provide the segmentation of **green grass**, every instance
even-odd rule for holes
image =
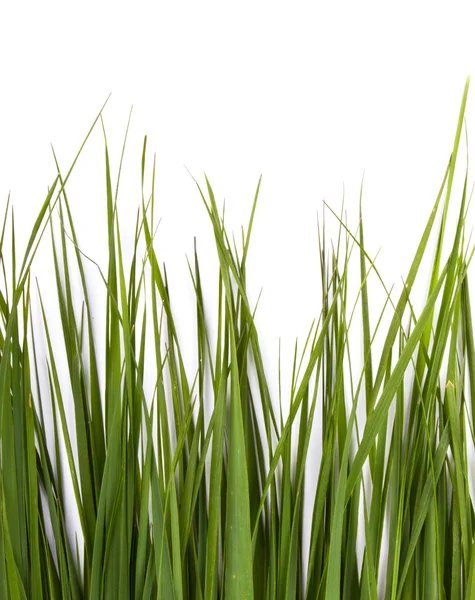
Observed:
[[[469,481],[475,442],[475,347],[468,277],[473,248],[465,230],[468,205],[467,174],[461,199],[451,197],[468,93],[467,80],[449,164],[398,298],[388,292],[382,276],[364,248],[363,216],[353,232],[331,208],[340,232],[330,244],[324,227],[319,228],[321,309],[301,350],[296,344],[288,399],[280,386],[281,372],[266,373],[254,317],[256,310],[247,295],[246,270],[260,182],[240,249],[227,230],[209,180],[196,184],[215,239],[219,264],[217,306],[205,306],[197,249],[188,264],[195,292],[196,340],[180,340],[166,272],[155,249],[155,165],[148,165],[145,138],[142,159],[142,191],[132,256],[125,256],[116,204],[123,155],[114,178],[104,131],[108,264],[100,271],[106,295],[104,331],[96,328],[86,273],[93,262],[81,250],[67,193],[68,180],[83,146],[68,172],[62,173],[55,155],[57,178],[51,183],[21,260],[17,255],[13,214],[7,203],[0,235],[2,278],[0,293],[0,599],[121,598],[208,599],[383,598],[387,600],[475,597],[475,517]],[[50,236],[64,351],[54,340],[38,282],[31,280],[31,264],[43,237]],[[375,313],[370,280],[387,291],[382,313]],[[194,343],[197,371],[188,370],[181,351],[184,344]],[[105,344],[104,374],[100,372],[96,341],[102,336]],[[33,318],[30,297],[39,299],[41,323]],[[70,521],[72,496],[77,513],[78,533]],[[315,438],[323,445],[321,462],[314,459]],[[450,239],[445,224],[452,215],[457,223]],[[280,397],[272,397],[270,381],[279,381]],[[349,273],[359,270],[357,290],[350,283]],[[153,380],[153,395],[145,393],[145,379]],[[354,335],[354,322],[361,323],[362,337]],[[91,129],[102,126],[102,109]],[[422,308],[412,299],[426,293]],[[46,348],[46,379],[44,363],[38,347]],[[304,506],[311,506],[311,518],[304,520]],[[151,195],[144,193],[151,179]],[[361,343],[362,361],[356,364]]]

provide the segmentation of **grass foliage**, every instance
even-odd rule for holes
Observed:
[[[102,276],[107,294],[105,331],[94,328],[84,257],[79,247],[67,193],[68,174],[59,170],[39,213],[21,261],[17,260],[13,217],[7,204],[0,239],[3,278],[0,294],[0,599],[132,598],[201,599],[383,598],[387,600],[475,597],[475,516],[469,481],[470,459],[475,448],[475,344],[467,273],[473,249],[466,240],[467,176],[460,201],[451,198],[468,90],[467,81],[448,167],[399,297],[387,296],[384,319],[372,310],[367,278],[381,278],[364,248],[363,219],[353,235],[340,218],[340,233],[329,251],[324,229],[319,230],[322,308],[301,352],[296,348],[288,403],[271,397],[252,306],[246,292],[246,265],[258,189],[240,251],[228,234],[209,182],[197,187],[213,230],[219,262],[218,303],[211,313],[217,320],[211,337],[197,251],[188,263],[196,297],[196,374],[185,369],[166,272],[155,251],[154,180],[150,198],[143,192],[132,257],[123,256],[117,208],[118,179],[113,181],[105,135],[105,193],[108,221],[108,265]],[[66,371],[59,366],[61,349],[52,339],[46,310],[41,302],[42,323],[33,323],[30,301],[32,261],[41,238],[50,235],[57,288],[57,305],[64,341]],[[352,368],[350,323],[356,314],[362,321],[363,369]],[[47,353],[46,386],[40,383],[44,363],[36,351],[40,324]],[[71,530],[68,485],[72,488],[80,529],[79,536]],[[153,396],[144,392],[147,357],[153,356]],[[105,373],[99,373],[96,336],[105,338]],[[360,272],[356,301],[350,301],[349,270]],[[459,216],[452,239],[444,239],[449,212]],[[423,309],[417,310],[410,298],[423,290],[430,280]],[[321,439],[322,459],[318,462],[313,455],[312,435]],[[434,247],[429,278],[420,265]],[[145,138],[142,160],[142,190],[147,182]],[[304,523],[304,501],[313,511]],[[373,345],[376,334],[383,343],[377,353]],[[100,114],[92,127],[101,126]]]

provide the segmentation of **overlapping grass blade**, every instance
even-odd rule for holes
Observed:
[[[241,250],[225,224],[209,180],[197,188],[211,223],[219,265],[215,313],[207,306],[196,242],[193,259],[188,265],[195,295],[197,369],[192,373],[185,362],[173,289],[156,247],[155,160],[151,170],[151,191],[147,198],[146,137],[141,158],[141,189],[131,257],[125,255],[125,233],[121,225],[119,192],[130,116],[118,166],[114,168],[102,119],[104,138],[104,210],[107,215],[108,256],[105,271],[84,254],[74,224],[74,201],[65,190],[80,152],[64,177],[53,152],[57,174],[35,220],[22,259],[18,260],[13,217],[7,201],[0,239],[0,598],[122,598],[233,599],[356,598],[471,597],[475,588],[474,511],[469,478],[474,445],[475,344],[467,275],[474,249],[465,240],[469,183],[466,171],[453,237],[448,240],[447,225],[453,212],[455,175],[468,92],[467,80],[447,171],[398,298],[394,300],[366,247],[360,194],[360,220],[356,232],[332,209],[340,228],[334,245],[319,228],[321,307],[301,351],[296,343],[290,388],[282,389],[280,350],[278,372],[279,398],[272,398],[255,319],[256,305],[247,294],[247,263],[261,182],[259,178],[247,230],[242,230]],[[51,230],[51,255],[57,291],[56,314],[49,310],[36,284],[47,356],[38,357],[38,324],[34,322],[30,286],[32,261],[48,222]],[[96,331],[85,261],[95,264],[104,283],[106,331]],[[386,298],[376,321],[369,278],[381,285]],[[418,310],[411,299],[425,277],[429,282],[425,304]],[[104,335],[105,373],[102,379],[96,349],[97,335]],[[361,315],[362,355],[354,345],[354,316]],[[350,284],[356,248],[359,261],[359,285],[355,291]],[[435,235],[435,254],[428,274],[421,269]],[[71,496],[78,514],[79,537],[69,522]],[[63,343],[52,338],[52,317],[57,315]],[[315,436],[320,437],[321,461],[313,454]],[[215,340],[210,336],[209,319],[217,321]],[[366,404],[363,425],[358,408],[362,397]],[[306,505],[313,510],[310,524],[304,522]],[[383,317],[392,310],[386,330]],[[149,398],[147,378],[154,384]],[[79,292],[73,283],[79,275]]]

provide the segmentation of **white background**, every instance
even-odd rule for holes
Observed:
[[[63,169],[67,168],[106,97],[113,92],[104,114],[115,173],[129,110],[134,105],[120,206],[125,226],[132,223],[140,198],[140,159],[143,136],[148,133],[149,161],[157,153],[157,209],[162,219],[158,240],[175,286],[188,285],[185,255],[191,253],[194,235],[202,252],[212,249],[210,231],[196,188],[185,167],[201,182],[206,171],[220,203],[225,199],[230,228],[237,233],[246,220],[260,173],[263,177],[249,268],[254,298],[263,286],[259,317],[272,346],[279,336],[291,343],[296,335],[302,336],[317,311],[317,213],[321,213],[324,199],[339,211],[344,190],[351,229],[356,229],[359,189],[364,174],[364,209],[368,252],[373,256],[381,248],[378,264],[388,284],[396,283],[404,275],[444,173],[450,153],[465,77],[475,73],[475,41],[472,11],[456,3],[442,6],[398,3],[398,8],[382,8],[375,3],[349,3],[332,9],[312,7],[313,3],[241,3],[233,7],[216,2],[174,3],[172,8],[152,8],[152,4],[95,3],[74,8],[41,2],[0,9],[0,197],[3,205],[9,192],[19,215],[17,229],[27,232],[55,173],[50,147],[53,143]],[[99,126],[84,152],[70,187],[82,247],[98,260],[105,247],[105,216],[102,133]],[[475,99],[475,90],[469,97],[467,115],[469,136]]]
[[[50,147],[52,142],[64,171],[68,167],[106,97],[113,92],[103,115],[115,174],[129,111],[134,106],[119,203],[126,238],[132,236],[140,194],[140,164],[143,135],[148,134],[149,168],[155,152],[157,163],[157,209],[161,219],[156,250],[166,262],[186,355],[192,361],[194,340],[186,338],[194,319],[194,306],[185,257],[191,254],[195,235],[203,262],[211,266],[204,276],[211,287],[215,281],[212,232],[190,172],[202,183],[206,171],[220,205],[225,198],[229,227],[238,235],[240,226],[246,223],[259,176],[263,177],[249,261],[249,291],[254,302],[263,287],[257,319],[268,367],[275,373],[278,338],[282,337],[283,355],[289,361],[295,336],[303,338],[318,310],[318,277],[317,214],[322,215],[323,199],[338,211],[344,194],[350,228],[356,229],[360,185],[364,176],[363,202],[367,249],[373,257],[381,247],[377,263],[388,285],[399,282],[407,269],[449,160],[466,75],[475,76],[475,16],[466,4],[400,3],[390,9],[375,3],[338,4],[338,8],[315,8],[315,3],[212,2],[140,4],[101,3],[72,5],[42,2],[0,7],[0,207],[11,191],[19,242],[23,244],[55,173]],[[102,131],[98,126],[85,149],[71,181],[70,194],[82,249],[106,267],[105,193]],[[48,244],[43,245],[35,269],[46,298],[51,290]],[[469,147],[473,152],[475,89],[471,90],[467,108]],[[460,176],[455,183],[454,199],[460,198]],[[459,174],[463,174],[465,148],[463,144]]]

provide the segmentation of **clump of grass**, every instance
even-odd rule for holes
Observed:
[[[259,184],[240,252],[229,236],[208,179],[197,187],[212,227],[219,263],[216,335],[211,340],[196,248],[189,267],[196,298],[196,374],[185,367],[166,273],[154,248],[154,165],[151,197],[142,196],[131,260],[123,255],[114,184],[105,135],[105,196],[108,221],[108,265],[102,276],[107,295],[105,331],[95,330],[85,266],[90,260],[80,250],[67,194],[68,174],[59,168],[33,229],[18,273],[14,229],[7,203],[0,240],[3,277],[0,299],[0,598],[124,598],[263,599],[473,597],[475,593],[474,511],[469,486],[470,455],[474,449],[475,349],[468,275],[473,249],[466,239],[467,177],[458,207],[453,208],[452,189],[468,91],[467,80],[449,164],[398,299],[388,295],[384,310],[392,312],[390,322],[370,320],[369,277],[382,278],[364,248],[363,219],[353,234],[340,218],[340,234],[329,252],[324,229],[319,236],[322,308],[301,352],[295,349],[288,415],[270,393],[252,306],[246,291],[246,267]],[[59,372],[58,353],[38,288],[47,354],[47,384],[42,386],[37,348],[38,326],[32,322],[30,266],[45,230],[50,233],[67,372]],[[418,313],[410,297],[427,280],[420,268],[433,236],[436,240],[426,301]],[[353,338],[350,328],[355,313],[362,315],[363,367],[359,372],[351,362]],[[64,473],[71,482],[81,535],[72,536]],[[105,340],[105,385],[101,387],[96,342],[101,334]],[[445,224],[451,210],[459,211],[455,235],[445,241]],[[318,465],[309,450],[316,431],[322,440],[322,459]],[[354,295],[347,278],[356,263],[361,284]],[[142,191],[146,181],[146,138],[142,158]],[[153,397],[144,392],[145,377],[153,377]],[[312,519],[304,523],[304,501],[311,502]],[[365,423],[357,420],[358,402],[365,403]],[[71,281],[79,275],[81,309]],[[153,374],[146,373],[146,356],[153,356]],[[308,487],[309,470],[316,474],[316,489]],[[374,336],[384,340],[380,352],[373,351]],[[12,263],[11,283],[4,268],[7,256]],[[67,416],[70,398],[74,409],[73,425]],[[11,227],[12,246],[7,248],[7,227]]]

